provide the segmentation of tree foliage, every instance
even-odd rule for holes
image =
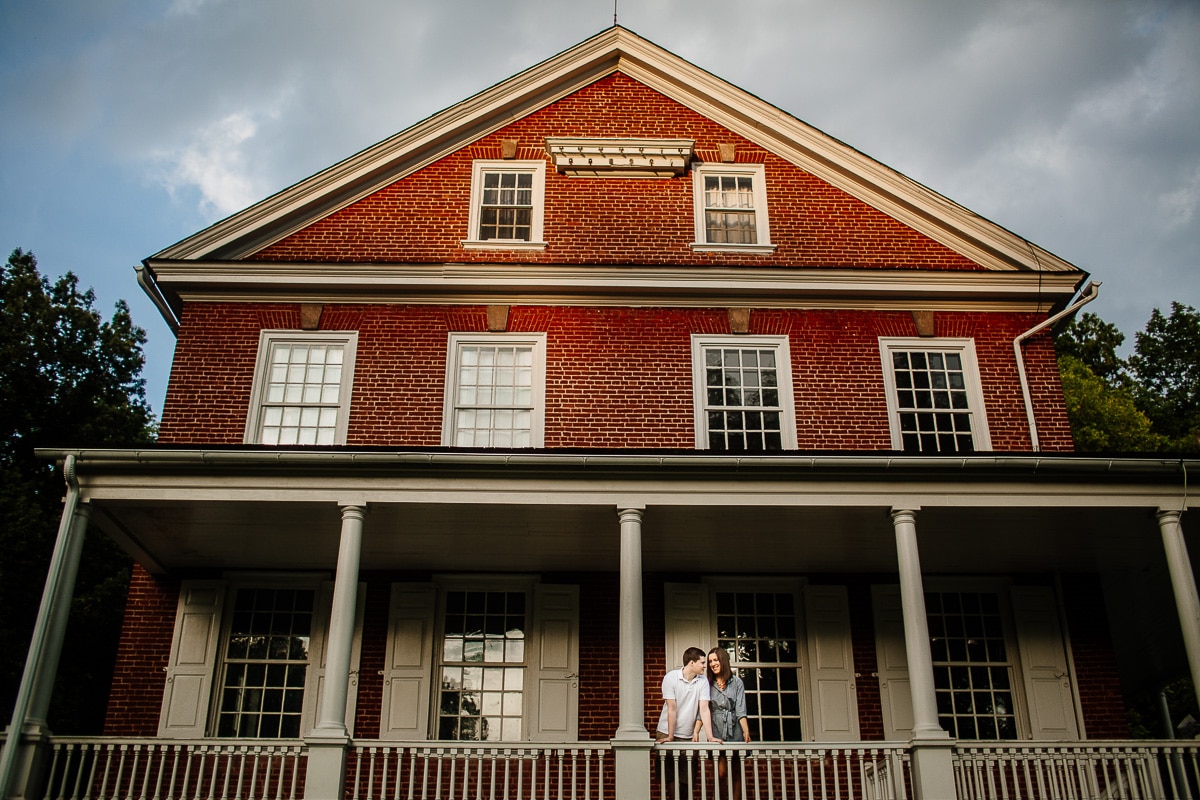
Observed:
[[[1089,312],[1082,315],[1061,331],[1056,341],[1064,395],[1077,449],[1083,452],[1152,452],[1186,454],[1200,453],[1200,315],[1191,307],[1174,302],[1167,317],[1155,308],[1143,332],[1136,333],[1133,353],[1125,360],[1117,353],[1126,338],[1117,328]]]
[[[144,331],[133,323],[125,302],[119,302],[108,321],[94,308],[94,292],[80,289],[77,278],[69,272],[52,283],[40,274],[34,255],[17,249],[0,268],[0,414],[0,554],[0,681],[0,712],[9,718],[19,682],[61,513],[64,485],[54,466],[35,457],[37,447],[133,446],[154,440],[154,418],[146,402],[142,376]],[[128,580],[129,560],[105,536],[88,536],[49,722],[57,732],[95,732],[103,714]]]

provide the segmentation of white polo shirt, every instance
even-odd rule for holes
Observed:
[[[665,700],[674,700],[676,704],[675,738],[690,741],[693,736],[695,723],[698,718],[700,700],[710,701],[710,689],[708,680],[703,672],[689,681],[685,679],[682,668],[669,671],[662,682],[662,695]],[[668,734],[668,711],[666,702],[664,702],[657,728],[660,733]]]

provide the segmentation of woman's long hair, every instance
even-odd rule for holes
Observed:
[[[720,673],[713,673],[706,659],[706,670],[710,684],[714,684],[718,678],[727,683],[732,676],[732,672],[728,652],[724,649],[720,647],[713,647],[708,654],[710,656],[716,654],[720,664]]]

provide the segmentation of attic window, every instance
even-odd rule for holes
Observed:
[[[543,240],[545,161],[495,160],[477,160],[473,162],[471,201],[468,236],[462,243],[465,248],[486,249],[544,249],[546,245]]]
[[[764,167],[760,164],[745,164],[707,163],[695,166],[692,171],[696,239],[692,246],[693,250],[710,251],[732,251],[769,254],[776,249],[770,242]]]
[[[689,139],[624,139],[546,138],[547,152],[559,172],[572,177],[612,178],[617,177],[642,178],[672,178],[684,173],[693,155],[694,141]]]

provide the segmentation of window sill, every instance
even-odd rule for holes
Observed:
[[[518,240],[464,240],[460,242],[464,249],[491,250],[519,250],[540,251],[546,249],[547,242],[533,242]]]
[[[776,251],[776,246],[772,244],[757,244],[753,245],[739,244],[723,244],[694,242],[689,245],[694,252],[731,252],[762,255],[770,255]]]

